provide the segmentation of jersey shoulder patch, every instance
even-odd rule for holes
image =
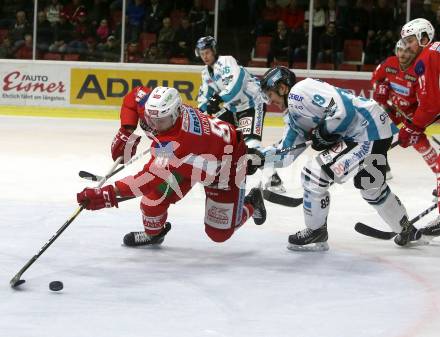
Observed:
[[[416,74],[419,76],[423,75],[425,71],[425,65],[423,61],[424,60],[418,60],[415,65],[414,69]]]
[[[182,112],[182,131],[183,129],[186,133],[187,132],[200,136],[202,135],[202,124],[200,119],[198,115],[194,109],[190,107],[185,107]]]

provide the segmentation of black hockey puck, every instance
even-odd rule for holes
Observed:
[[[63,283],[60,281],[53,281],[51,282],[50,282],[49,286],[50,290],[55,291],[59,291],[63,289]]]

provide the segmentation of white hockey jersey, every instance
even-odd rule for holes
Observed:
[[[217,93],[221,97],[224,103],[224,108],[232,112],[242,111],[254,107],[262,99],[259,81],[241,66],[238,65],[234,57],[230,56],[219,56],[217,60],[212,67],[213,71],[211,74],[207,65],[202,71],[202,82],[198,96],[198,106],[201,111],[206,111],[206,105],[210,97]]]
[[[284,117],[285,125],[283,137],[277,147],[273,146],[264,149],[264,152],[273,152],[277,149],[285,149],[293,145],[300,144],[310,139],[310,132],[317,126],[320,121],[324,119],[325,127],[329,133],[341,135],[344,141],[362,142],[389,138],[399,131],[386,113],[375,101],[354,95],[348,91],[336,87],[316,79],[307,78],[293,85],[288,96],[288,109]],[[289,153],[288,158],[280,157],[288,161],[282,165],[275,166],[285,166],[295,159],[306,148],[301,148]]]

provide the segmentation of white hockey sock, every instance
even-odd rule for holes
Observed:
[[[390,227],[395,233],[400,233],[402,229],[401,222],[404,216],[408,217],[406,209],[403,205],[398,197],[393,193],[391,191],[387,184],[385,184],[379,189],[361,190],[362,197],[371,205],[373,206],[381,217]]]

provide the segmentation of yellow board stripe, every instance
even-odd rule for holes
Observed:
[[[9,116],[22,116],[43,117],[66,118],[79,118],[94,119],[117,120],[119,119],[119,109],[107,109],[109,110],[98,109],[94,110],[90,109],[66,108],[40,107],[32,107],[26,106],[22,107],[16,106],[0,106],[0,115]],[[283,127],[284,123],[281,116],[271,115],[266,115],[264,125],[272,127]],[[440,134],[440,123],[429,126],[426,133],[429,135]]]

